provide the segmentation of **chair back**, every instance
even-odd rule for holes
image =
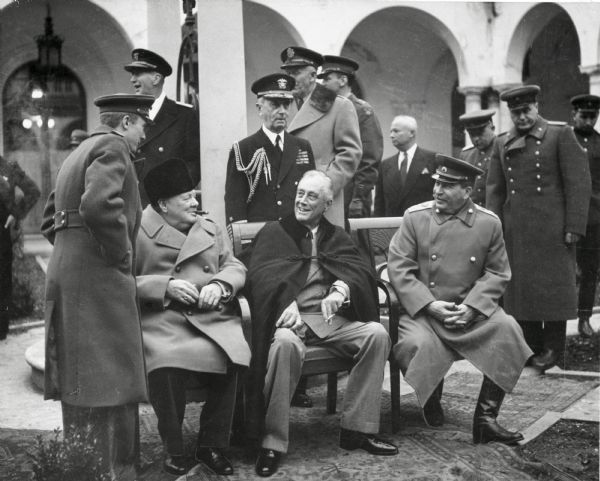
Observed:
[[[248,223],[232,223],[227,226],[229,236],[232,243],[234,256],[238,257],[241,255],[244,248],[251,243],[257,234],[267,222],[250,222]]]
[[[387,265],[389,247],[391,239],[402,223],[402,217],[371,217],[369,218],[352,218],[348,219],[351,234],[354,239],[363,232],[362,238],[366,238],[366,241],[369,247],[369,252],[371,263],[380,274],[378,266]]]

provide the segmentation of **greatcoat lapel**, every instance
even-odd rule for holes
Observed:
[[[177,265],[194,256],[204,251],[215,244],[216,227],[213,223],[200,218],[191,228],[182,246],[175,265]]]

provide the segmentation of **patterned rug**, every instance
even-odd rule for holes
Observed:
[[[562,479],[560,474],[551,476],[540,474],[540,466],[525,461],[519,457],[519,450],[499,444],[473,445],[471,437],[471,421],[482,378],[479,374],[460,372],[446,378],[442,402],[446,417],[444,428],[432,429],[425,427],[414,393],[401,397],[402,429],[394,435],[390,430],[390,396],[384,392],[382,410],[382,434],[398,445],[400,454],[392,457],[376,457],[361,451],[349,452],[338,448],[339,414],[329,415],[325,413],[325,385],[308,390],[316,405],[311,409],[293,408],[292,413],[290,451],[283,459],[279,472],[271,479],[286,480],[332,480],[489,481],[516,481]],[[508,429],[525,429],[548,411],[562,411],[599,384],[595,381],[552,377],[524,377],[519,382],[514,392],[506,397],[499,420]],[[49,432],[0,429],[0,479],[9,481],[28,480],[30,466],[27,451],[32,449],[37,433],[49,437]],[[177,478],[161,473],[162,447],[156,429],[156,419],[148,405],[141,408],[141,436],[143,457],[152,463],[139,481],[173,480]],[[179,480],[197,481],[204,480],[236,480],[259,479],[254,473],[254,457],[243,448],[232,447],[229,452],[236,470],[234,476],[218,476],[200,465]],[[201,405],[194,403],[188,405],[185,423],[186,440],[188,452],[192,456]],[[338,410],[343,404],[343,389],[338,392]]]

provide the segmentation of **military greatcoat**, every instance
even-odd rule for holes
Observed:
[[[486,179],[494,144],[497,141],[495,136],[495,138],[485,150],[480,150],[472,146],[464,149],[460,154],[460,159],[464,160],[484,171],[484,173],[476,176],[471,197],[472,200],[478,205],[485,207],[486,197]]]
[[[236,315],[234,307],[226,303],[221,310],[209,310],[201,311],[196,308],[179,304],[166,298],[167,284],[172,279],[182,279],[191,282],[199,290],[212,281],[219,281],[231,286],[232,296],[244,286],[246,270],[243,264],[234,257],[228,239],[212,221],[199,217],[186,235],[168,224],[163,219],[150,205],[143,212],[141,228],[137,241],[137,257],[136,266],[138,293],[140,301],[145,352],[148,372],[161,368],[170,367],[199,372],[225,373],[229,359],[233,364],[249,366],[250,350],[244,338],[240,318]]]
[[[575,249],[564,244],[565,232],[583,235],[586,227],[591,185],[588,161],[571,128],[562,123],[549,122],[540,117],[527,134],[521,136],[514,127],[506,134],[498,137],[490,163],[486,187],[486,206],[502,218],[505,240],[513,275],[504,297],[504,309],[520,321],[559,321],[576,317],[577,304],[575,285]]]
[[[57,399],[76,407],[104,407],[147,401],[147,388],[139,310],[136,298],[135,263],[135,240],[140,223],[141,211],[137,179],[128,144],[124,138],[106,126],[102,126],[66,158],[58,174],[55,190],[51,194],[44,209],[42,231],[54,247],[47,271],[46,286],[46,342],[45,399]],[[67,216],[61,215],[61,211],[68,211]]]
[[[437,212],[433,200],[407,209],[401,227],[391,240],[389,255],[388,274],[406,312],[400,319],[399,342],[392,350],[405,375],[407,382],[414,388],[420,403],[424,404],[456,359],[465,358],[505,391],[510,392],[516,383],[526,361],[532,354],[523,337],[522,331],[514,318],[506,314],[498,304],[511,275],[499,220],[494,214],[468,200],[461,210],[454,215]],[[486,317],[467,329],[449,330],[422,310],[435,299],[468,305]]]
[[[289,133],[309,141],[313,150],[316,169],[324,172],[332,180],[334,193],[333,205],[324,215],[335,225],[344,227],[343,188],[352,179],[359,164],[362,154],[362,148],[357,113],[352,103],[347,99],[336,94],[317,83],[310,97],[302,106],[289,125]]]

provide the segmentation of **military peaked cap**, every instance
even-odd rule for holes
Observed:
[[[70,137],[70,144],[68,144],[72,147],[78,146],[81,142],[89,137],[89,133],[84,130],[80,129],[75,129],[71,132]]]
[[[302,47],[291,46],[285,49],[281,52],[280,57],[283,62],[282,69],[304,66],[313,66],[315,69],[322,65],[323,61],[322,55],[315,51]]]
[[[432,175],[432,178],[440,182],[454,184],[462,181],[473,180],[477,175],[481,175],[485,172],[480,168],[476,167],[465,161],[452,157],[440,154],[436,154],[436,162],[438,166],[435,174]]]
[[[600,97],[595,95],[587,94],[581,94],[571,98],[571,103],[575,110],[576,109],[585,112],[596,112],[600,110]]]
[[[316,77],[321,78],[325,78],[330,73],[338,73],[350,76],[354,76],[355,72],[359,69],[359,64],[352,59],[346,57],[329,55],[323,56],[322,72]]]
[[[490,123],[492,116],[497,112],[492,109],[486,109],[484,110],[477,110],[466,113],[460,116],[459,120],[466,130],[483,128]]]
[[[195,186],[191,176],[185,163],[182,159],[176,158],[171,158],[157,166],[148,172],[144,179],[144,187],[148,196],[150,203],[155,204],[160,199],[167,199],[186,192],[192,191]]]
[[[148,123],[152,123],[151,119],[148,117],[149,111],[154,101],[154,97],[149,95],[142,95],[118,93],[117,94],[107,95],[99,97],[94,100],[94,104],[98,106],[100,110],[100,113],[111,112],[132,113],[140,116]]]
[[[149,71],[155,71],[166,77],[172,74],[172,68],[168,62],[162,57],[154,52],[140,48],[132,50],[132,62],[124,67],[125,70],[131,72],[138,70]]]
[[[519,87],[513,88],[505,91],[500,94],[500,100],[508,102],[507,103],[508,108],[512,110],[521,108],[529,104],[537,101],[537,96],[541,90],[539,86],[535,85],[526,85]]]
[[[293,99],[292,91],[295,86],[295,79],[287,74],[278,73],[265,76],[255,81],[251,87],[252,92],[259,97],[288,99]]]

